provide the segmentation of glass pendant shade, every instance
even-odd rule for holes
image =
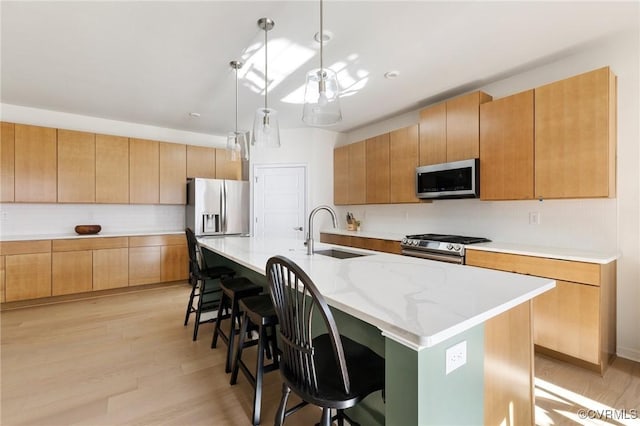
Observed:
[[[242,132],[235,131],[233,132],[228,132],[226,150],[227,148],[228,157],[231,161],[235,161],[248,160],[248,147],[245,135],[246,134]]]
[[[307,124],[314,126],[325,126],[337,123],[342,120],[342,117],[339,98],[339,87],[336,73],[329,69],[315,69],[308,72],[306,79],[303,114],[302,120]]]
[[[271,108],[267,108],[261,107],[256,110],[252,135],[252,145],[263,147],[275,148],[280,147],[280,141],[278,117],[277,111]]]

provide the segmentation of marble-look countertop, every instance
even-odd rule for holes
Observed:
[[[179,231],[175,230],[170,231],[143,231],[135,232],[137,231],[119,232],[101,232],[97,234],[89,235],[81,235],[74,232],[54,234],[15,235],[0,235],[0,241],[24,241],[47,240],[69,239],[84,238],[102,238],[109,237],[142,236],[159,235],[184,234],[184,230]]]
[[[202,246],[265,276],[266,261],[273,255],[284,255],[298,264],[313,280],[330,305],[377,327],[383,335],[416,350],[433,346],[486,321],[554,287],[554,280],[391,254],[343,247],[345,251],[368,254],[367,256],[345,259],[338,259],[318,254],[308,256],[302,241],[290,239],[264,239],[253,237],[206,237],[198,239]],[[316,242],[316,250],[337,246]]]
[[[547,246],[542,246],[492,241],[493,242],[468,245],[465,246],[466,250],[479,250],[522,255],[542,257],[564,260],[603,264],[609,263],[621,257],[620,254],[615,252],[576,249]],[[332,234],[382,239],[396,241],[400,241],[406,236],[395,233],[389,233],[373,231],[349,231],[342,229],[330,228],[332,229],[324,229],[320,232]]]

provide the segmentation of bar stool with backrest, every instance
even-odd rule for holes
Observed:
[[[373,392],[385,389],[385,363],[383,358],[365,346],[339,334],[334,318],[324,298],[310,278],[297,264],[282,256],[274,256],[267,261],[266,271],[271,295],[280,325],[280,370],[283,381],[282,398],[276,415],[275,424],[279,426],[283,424],[285,417],[309,403],[322,407],[321,426],[329,426],[334,418],[342,425],[345,419],[352,425],[356,424],[342,411],[353,406]],[[313,315],[320,315],[326,332],[315,337],[311,335],[311,320]],[[287,410],[286,406],[291,390],[304,401]],[[337,410],[337,414],[332,420],[331,409]]]
[[[230,384],[236,384],[239,370],[243,372],[254,390],[252,425],[260,425],[260,420],[263,374],[279,369],[277,338],[277,329],[278,319],[269,293],[261,295],[246,297],[239,301],[239,306],[243,316],[238,341],[234,357]],[[242,359],[244,349],[258,345],[255,373],[250,370]],[[253,328],[257,330],[258,338],[253,340],[249,340],[249,334]],[[272,360],[269,364],[265,364],[265,355]]]
[[[207,266],[206,261],[201,251],[194,232],[190,228],[186,228],[185,231],[187,242],[189,257],[189,280],[192,286],[185,314],[184,326],[187,325],[191,314],[196,313],[193,335],[193,340],[196,340],[200,324],[215,321],[215,317],[201,322],[201,317],[202,313],[216,310],[219,306],[221,295],[220,283],[215,281],[219,281],[224,278],[232,278],[237,273],[232,269],[225,266]],[[197,296],[197,303],[194,307],[194,300]]]
[[[225,372],[230,373],[235,339],[238,334],[242,312],[239,306],[240,300],[246,297],[257,295],[263,291],[263,287],[254,283],[246,277],[238,277],[234,278],[221,280],[220,288],[222,292],[221,294],[220,303],[212,340],[211,348],[216,348],[219,336],[227,345],[227,352],[225,366]],[[223,319],[229,319],[230,324],[228,334],[222,329],[221,324]]]

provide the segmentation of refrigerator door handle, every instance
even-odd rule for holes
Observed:
[[[221,202],[222,225],[222,233],[225,234],[227,233],[227,194],[226,181],[222,181]]]

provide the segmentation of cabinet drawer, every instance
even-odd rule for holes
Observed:
[[[107,237],[105,238],[81,238],[75,239],[53,240],[52,243],[52,251],[55,252],[75,251],[86,250],[109,249],[116,248],[128,248],[128,242],[127,237]]]
[[[339,235],[326,233],[320,233],[320,241],[326,243],[330,244],[334,244],[346,246],[353,246],[352,241],[352,236]]]
[[[166,235],[161,235],[141,236],[129,237],[129,247],[145,247],[156,246],[177,245],[186,244],[186,238],[184,234],[168,234]]]
[[[34,240],[32,241],[20,241],[0,242],[0,255],[16,255],[23,254],[46,253],[51,252],[51,240]]]
[[[599,286],[601,282],[601,269],[599,264],[571,261],[529,256],[490,252],[468,249],[466,252],[466,265],[475,266],[555,279]]]

